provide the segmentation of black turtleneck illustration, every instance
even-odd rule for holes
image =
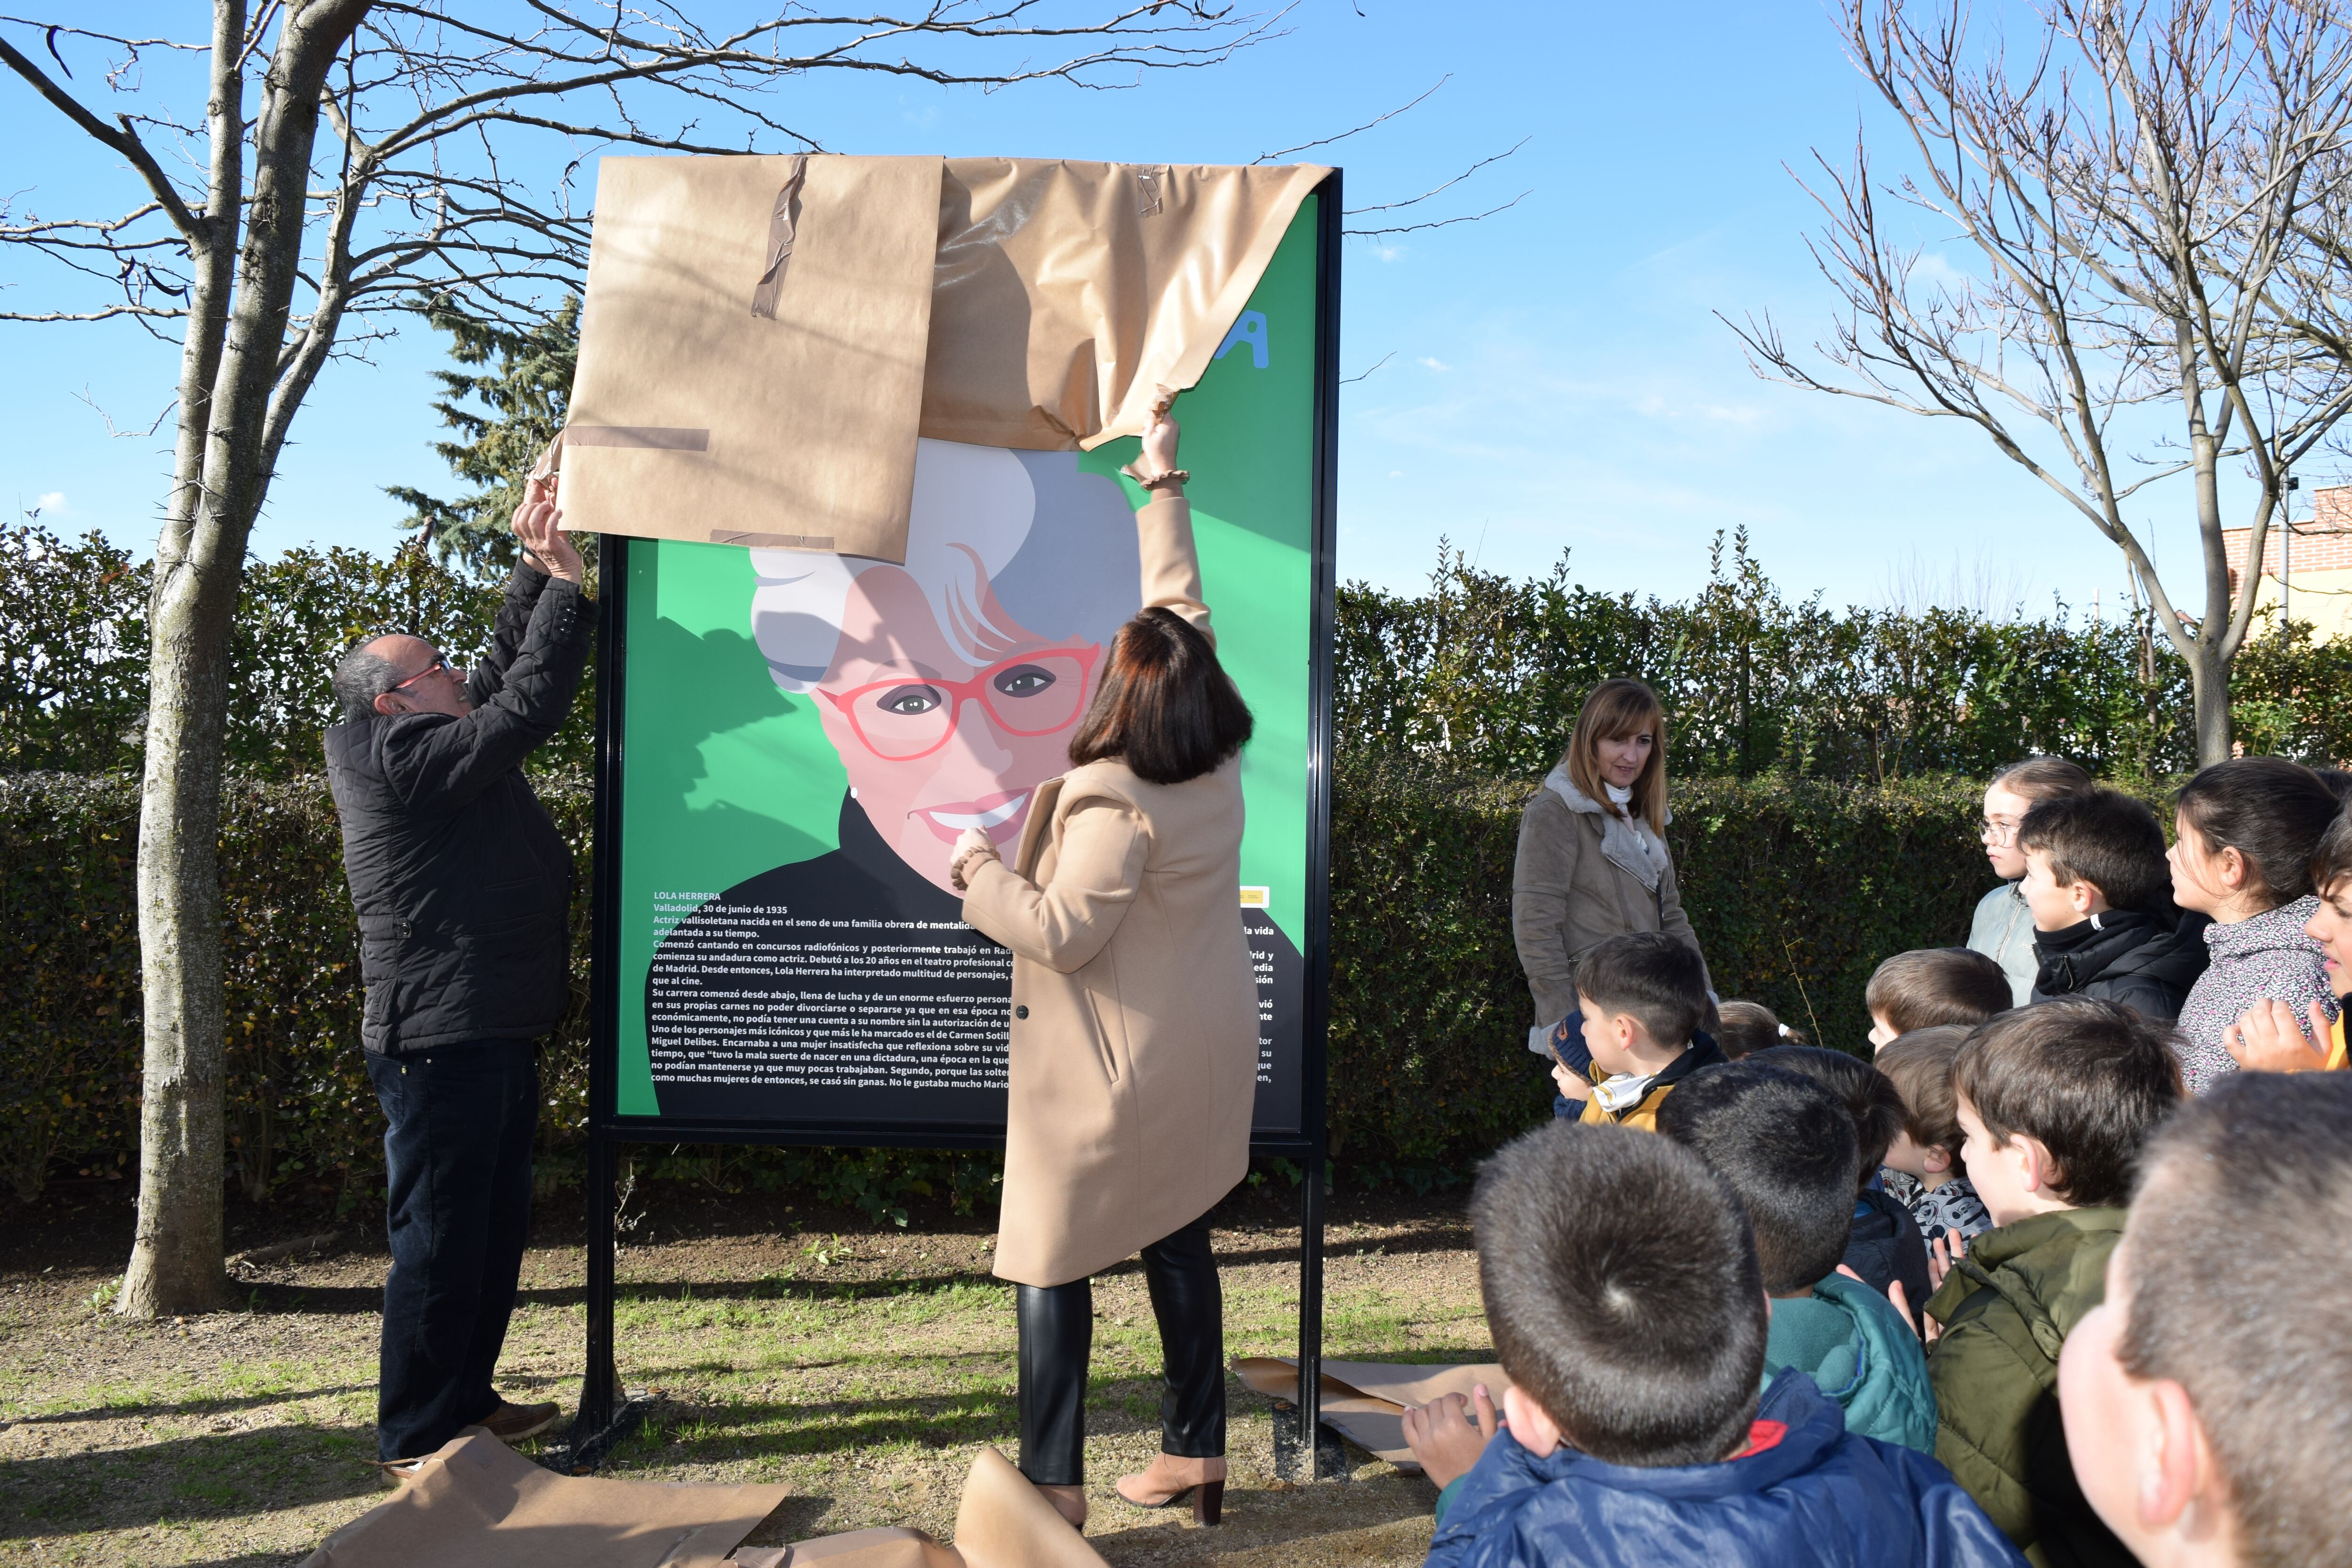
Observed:
[[[757,875],[703,904],[662,939],[648,973],[644,1001],[652,1074],[662,1117],[699,1121],[878,1121],[947,1124],[1003,1123],[1013,955],[963,922],[960,900],[916,874],[877,834],[854,796],[843,799],[837,850]],[[1251,945],[1260,999],[1260,1127],[1296,1128],[1304,966],[1297,948],[1259,910],[1236,910]]]

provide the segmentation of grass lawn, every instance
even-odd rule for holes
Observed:
[[[373,1460],[376,1335],[384,1269],[380,1222],[342,1223],[342,1251],[247,1272],[246,1311],[138,1325],[96,1309],[129,1247],[128,1194],[118,1185],[12,1213],[0,1243],[0,1558],[37,1563],[261,1565],[298,1562],[328,1532],[383,1500]],[[767,1198],[721,1198],[682,1187],[657,1194],[621,1257],[617,1342],[625,1382],[657,1393],[650,1421],[616,1453],[609,1473],[661,1480],[782,1481],[793,1495],[751,1538],[768,1544],[887,1522],[950,1535],[961,1483],[977,1446],[991,1443],[1017,1458],[1012,1289],[990,1278],[987,1223],[919,1216],[908,1231]],[[1195,1530],[1183,1510],[1139,1510],[1111,1491],[1117,1475],[1144,1465],[1157,1446],[1158,1342],[1139,1268],[1131,1265],[1098,1279],[1088,1444],[1091,1539],[1113,1563],[1418,1564],[1427,1546],[1433,1489],[1365,1457],[1341,1483],[1288,1488],[1273,1478],[1269,1405],[1235,1382],[1229,1384],[1231,1481],[1222,1530]],[[1326,1353],[1357,1359],[1462,1361],[1490,1359],[1459,1197],[1339,1199],[1328,1235]],[[583,1336],[581,1248],[572,1200],[551,1205],[530,1251],[500,1378],[509,1398],[575,1401]],[[1297,1230],[1288,1194],[1238,1195],[1217,1215],[1230,1355],[1295,1352]],[[328,1228],[332,1221],[247,1209],[233,1215],[233,1250]]]

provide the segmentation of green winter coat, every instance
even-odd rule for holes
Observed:
[[[1764,1384],[1791,1365],[1811,1376],[1822,1394],[1843,1408],[1848,1431],[1928,1454],[1937,1452],[1937,1412],[1918,1338],[1891,1304],[1865,1285],[1834,1273],[1815,1286],[1812,1297],[1773,1300],[1765,1358]]]
[[[2057,1360],[2064,1337],[2104,1298],[2106,1260],[2122,1236],[2126,1215],[2122,1208],[2095,1207],[2041,1215],[1978,1235],[1925,1310],[1944,1327],[1927,1357],[1939,1416],[1936,1455],[2036,1568],[2137,1568],[2135,1560],[2089,1508],[2073,1475],[2056,1393]]]

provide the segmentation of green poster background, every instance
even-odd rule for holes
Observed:
[[[748,623],[754,575],[744,547],[635,539],[627,547],[620,774],[618,908],[615,1112],[622,1117],[658,1116],[644,1009],[646,977],[660,939],[700,902],[758,873],[833,851],[846,779],[809,698],[776,687]],[[1176,402],[1205,595],[1214,614],[1221,658],[1254,710],[1256,731],[1243,759],[1247,822],[1241,855],[1243,884],[1268,889],[1267,915],[1299,952],[1307,948],[1305,894],[1308,856],[1318,241],[1320,196],[1307,198],[1226,344],[1197,386]],[[1116,470],[1137,456],[1138,442],[1123,438],[1082,458],[1085,470],[1115,476],[1139,508],[1144,492]]]

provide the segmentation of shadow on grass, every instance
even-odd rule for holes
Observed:
[[[379,1491],[372,1440],[359,1429],[288,1427],[255,1432],[184,1436],[132,1447],[0,1462],[0,1541],[171,1521],[215,1521],[376,1495]]]
[[[367,1391],[377,1386],[373,1383],[299,1390],[291,1389],[243,1395],[201,1396],[177,1402],[161,1401],[126,1402],[14,1418],[16,1424],[26,1426],[67,1425],[83,1421],[179,1415],[214,1414]]]

